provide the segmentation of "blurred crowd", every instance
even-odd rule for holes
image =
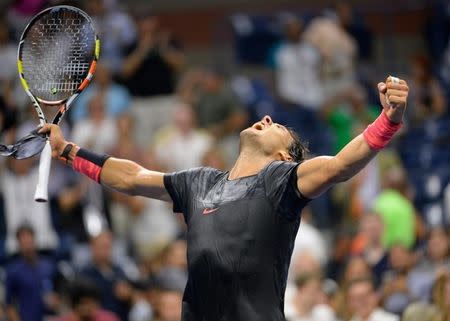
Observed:
[[[127,11],[115,0],[64,1],[50,0],[16,0],[6,7],[0,18],[0,127],[2,143],[12,143],[33,130],[38,122],[18,79],[16,68],[16,50],[21,31],[32,16],[47,6],[62,3],[80,6],[93,18],[101,40],[101,59],[93,82],[72,107],[63,127],[67,139],[95,151],[133,160],[153,170],[169,172],[200,166],[229,169],[238,153],[239,131],[266,114],[296,130],[309,145],[310,156],[336,153],[379,115],[380,109],[376,85],[380,71],[376,69],[373,45],[375,37],[361,15],[345,1],[337,1],[334,6],[310,16],[287,12],[272,15],[279,32],[256,66],[270,77],[247,76],[241,69],[246,61],[235,61],[237,72],[218,61],[192,66],[182,44],[170,30],[166,30],[151,10]],[[288,321],[450,321],[450,4],[437,1],[426,10],[431,16],[423,31],[426,48],[407,57],[406,71],[398,76],[407,80],[411,89],[407,118],[398,138],[357,176],[315,200],[302,212],[302,222],[296,239],[285,299],[285,313]],[[182,214],[172,214],[171,205],[145,198],[128,196],[103,188],[56,162],[52,163],[49,203],[34,203],[33,197],[37,174],[37,157],[26,160],[2,159],[0,172],[0,320],[18,321],[68,320],[180,321],[182,297],[187,278],[185,226]],[[230,18],[237,44],[249,29],[249,16],[237,15]]]

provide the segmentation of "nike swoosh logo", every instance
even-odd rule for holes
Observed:
[[[205,208],[202,213],[203,215],[207,215],[211,213],[216,211],[217,210],[219,209],[217,208]]]

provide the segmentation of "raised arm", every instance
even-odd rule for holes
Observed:
[[[111,157],[107,158],[101,155],[97,155],[84,150],[77,146],[66,141],[63,136],[60,128],[56,125],[47,124],[41,130],[42,133],[50,133],[50,140],[52,148],[52,157],[60,159],[62,154],[67,164],[73,166],[75,170],[79,171],[100,183],[115,190],[131,195],[138,195],[165,201],[172,201],[165,188],[163,180],[164,173],[148,170],[133,161]]]
[[[383,111],[379,118],[362,133],[355,138],[349,143],[334,157],[328,156],[322,156],[311,159],[298,166],[297,174],[299,191],[308,198],[313,198],[317,197],[335,184],[348,180],[364,168],[377,154],[377,152],[385,146],[396,131],[400,128],[406,106],[407,99],[409,88],[404,80],[392,81],[392,77],[388,77],[386,83],[379,83],[378,88],[380,96],[380,101],[383,107]]]

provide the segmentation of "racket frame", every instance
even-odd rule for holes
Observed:
[[[52,106],[60,106],[59,110],[52,120],[52,124],[59,124],[71,105],[84,89],[89,85],[93,78],[96,68],[100,53],[100,41],[98,35],[95,30],[93,21],[90,16],[80,9],[72,6],[61,5],[48,8],[35,15],[25,28],[21,36],[19,43],[17,57],[17,63],[19,75],[22,85],[26,93],[29,97],[34,107],[39,119],[40,126],[45,125],[48,121],[41,107],[41,104]],[[36,96],[31,92],[24,73],[22,59],[22,53],[27,34],[33,25],[44,15],[51,11],[60,9],[72,10],[83,16],[87,20],[91,26],[95,36],[95,44],[93,58],[90,65],[88,73],[75,92],[71,96],[66,99],[55,101],[44,100]],[[51,160],[51,150],[49,137],[47,137],[46,145],[41,153],[40,160],[38,181],[34,198],[38,202],[46,202],[48,199],[48,180],[50,172]]]

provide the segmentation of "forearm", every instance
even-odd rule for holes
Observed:
[[[358,173],[377,155],[378,151],[371,148],[362,134],[360,134],[349,143],[332,159],[334,169],[333,182],[339,182],[346,181]]]
[[[388,144],[394,135],[401,127],[401,123],[393,123],[383,111],[378,118],[370,125],[366,129],[363,133],[355,138],[340,151],[332,160],[334,162],[333,166],[336,168],[334,180],[338,182],[347,180],[355,175],[365,167],[376,154]]]
[[[299,166],[297,172],[299,190],[307,197],[314,198],[318,196],[335,184],[348,180],[359,172],[376,156],[377,152],[386,146],[396,131],[400,128],[400,124],[391,123],[383,114],[361,134],[355,138],[349,143],[334,157],[325,156],[319,157],[306,161]]]
[[[147,54],[147,51],[140,48],[137,48],[134,52],[129,55],[125,60],[122,67],[121,72],[123,78],[128,78],[132,76],[137,70],[140,66],[144,60]]]
[[[107,158],[101,166],[98,161],[88,164],[89,160],[83,159],[80,160],[80,147],[74,145],[69,154],[65,163],[77,171],[100,183],[104,186],[129,195],[139,195],[162,200],[169,201],[170,199],[165,189],[163,179],[163,174],[158,172],[148,170],[133,161],[111,157]],[[93,175],[91,171],[84,170],[83,166],[94,167],[98,174]],[[104,156],[100,155],[96,158],[101,158]]]
[[[162,50],[161,55],[166,62],[171,66],[173,70],[178,71],[180,71],[184,65],[185,61],[184,56],[181,52],[171,49],[167,49],[163,51]]]

